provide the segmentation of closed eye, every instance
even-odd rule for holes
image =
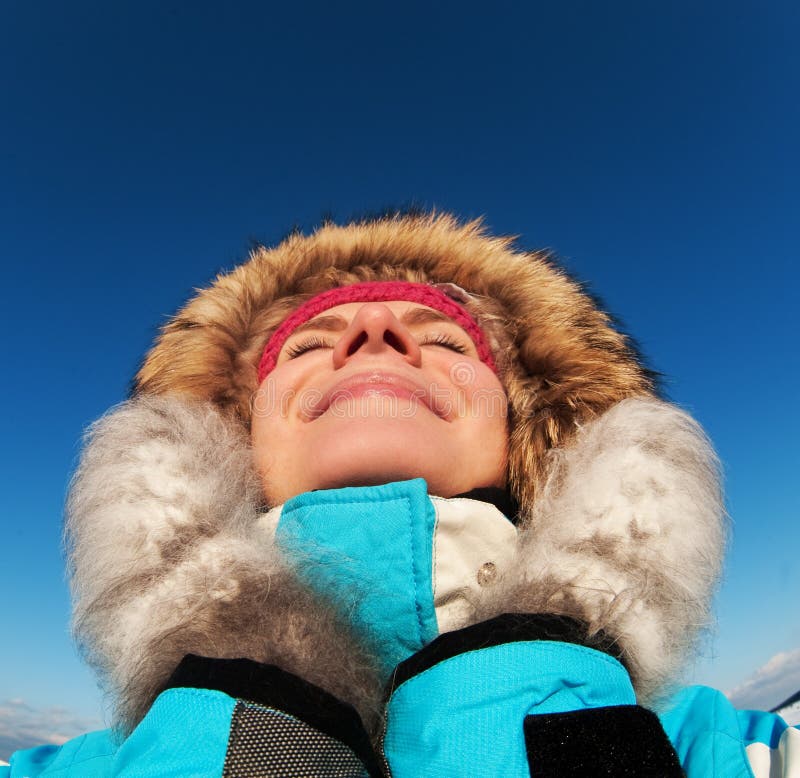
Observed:
[[[325,339],[318,336],[311,336],[287,348],[286,354],[289,359],[294,359],[310,351],[322,348],[333,348],[333,345]]]
[[[431,345],[441,346],[452,350],[460,354],[467,354],[468,348],[464,345],[450,337],[444,334],[438,333],[424,335],[419,343],[420,346]]]

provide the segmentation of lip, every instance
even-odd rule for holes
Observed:
[[[357,373],[342,379],[327,390],[307,414],[307,420],[312,421],[323,415],[337,399],[344,397],[351,398],[361,397],[373,393],[396,397],[419,402],[438,417],[446,420],[446,412],[429,387],[423,386],[406,376],[381,370],[372,370]]]

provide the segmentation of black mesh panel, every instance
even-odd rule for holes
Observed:
[[[222,778],[365,778],[368,774],[363,764],[347,746],[297,719],[270,708],[239,701],[234,710]]]

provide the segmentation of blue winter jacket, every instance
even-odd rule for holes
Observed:
[[[400,778],[427,776],[762,776],[771,778],[800,776],[800,731],[773,714],[736,711],[721,693],[701,686],[681,690],[656,714],[638,705],[628,673],[608,642],[587,641],[578,622],[545,614],[507,614],[465,628],[445,631],[455,594],[442,595],[441,582],[449,573],[438,563],[445,541],[439,538],[452,502],[429,497],[423,480],[373,487],[319,491],[295,497],[274,513],[276,537],[309,585],[323,592],[348,585],[348,578],[371,582],[352,614],[353,623],[379,647],[388,679],[383,732],[370,739],[355,711],[322,690],[276,667],[247,660],[186,656],[134,732],[122,739],[109,729],[84,735],[59,746],[42,746],[13,754],[9,766],[0,767],[0,778],[91,776],[389,776]],[[347,564],[327,565],[332,548]],[[492,505],[476,506],[479,512],[497,511]],[[309,548],[321,556],[309,563]]]

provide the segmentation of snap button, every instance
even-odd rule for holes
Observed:
[[[477,581],[479,585],[483,587],[492,584],[496,578],[497,574],[497,569],[495,563],[491,562],[485,562],[479,569],[477,573]]]

